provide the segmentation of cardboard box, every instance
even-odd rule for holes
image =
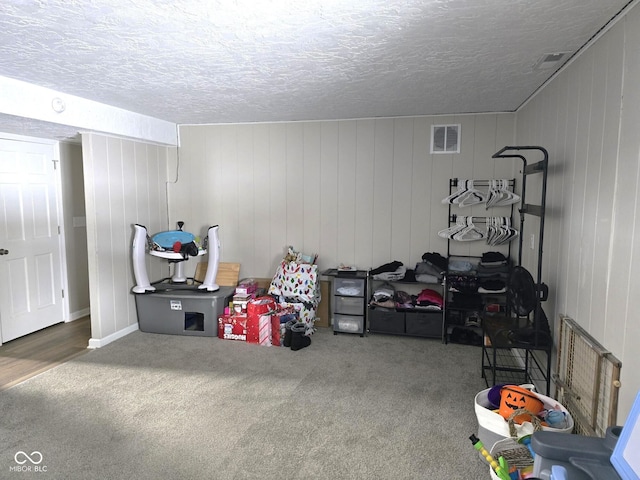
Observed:
[[[241,295],[247,295],[251,297],[254,297],[258,287],[256,281],[253,279],[245,279],[235,288],[235,293]]]
[[[243,294],[235,294],[232,299],[235,313],[240,313],[247,314],[247,305],[251,298],[249,295]]]
[[[317,308],[316,314],[316,318],[314,326],[319,327],[330,327],[330,281],[320,280],[320,288],[321,300]]]
[[[218,337],[222,339],[242,341],[246,341],[247,335],[247,330],[246,326],[247,322],[247,315],[223,315],[218,318]]]
[[[254,280],[256,284],[256,294],[260,294],[261,289],[263,292],[261,293],[266,294],[270,286],[271,278],[252,278],[253,282]]]

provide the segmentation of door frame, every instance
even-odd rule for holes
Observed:
[[[62,300],[62,321],[66,323],[70,321],[68,292],[69,292],[67,265],[65,246],[65,238],[64,221],[62,195],[62,186],[60,145],[59,141],[47,139],[0,132],[0,139],[24,143],[32,143],[48,145],[52,146],[53,152],[53,156],[52,161],[56,162],[55,173],[56,219],[60,233],[58,236],[58,246],[60,258],[60,279],[62,288],[64,292]],[[0,339],[0,345],[2,345],[1,337]]]

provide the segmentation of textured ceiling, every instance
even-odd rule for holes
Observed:
[[[576,51],[625,6],[628,0],[429,0],[129,0],[1,0],[0,9],[0,75],[24,81],[176,123],[212,123],[303,120],[512,111],[524,102],[555,70],[534,70],[534,66],[545,53]]]

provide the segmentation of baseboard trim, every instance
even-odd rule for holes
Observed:
[[[91,338],[87,348],[92,349],[98,348],[102,347],[139,329],[138,326],[137,322],[130,326],[116,332],[106,337],[101,339],[97,339]]]
[[[90,308],[86,308],[72,313],[70,313],[69,317],[68,322],[77,320],[85,317],[90,315]]]

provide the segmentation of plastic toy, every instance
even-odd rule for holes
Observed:
[[[175,264],[174,273],[170,281],[175,284],[185,284],[187,279],[184,274],[183,263],[191,256],[199,256],[207,254],[208,247],[209,258],[204,282],[196,288],[210,292],[216,291],[220,288],[215,282],[219,264],[219,250],[218,225],[209,227],[204,245],[201,247],[195,244],[195,236],[188,232],[182,231],[183,222],[178,222],[179,230],[161,232],[149,238],[146,227],[138,224],[133,225],[135,230],[132,251],[133,270],[136,283],[132,290],[135,294],[142,294],[156,291],[156,287],[150,283],[146,268],[145,253],[164,259]]]
[[[512,480],[508,472],[508,467],[504,458],[500,457],[499,464],[484,447],[481,441],[473,434],[469,438],[473,445],[476,450],[478,450],[490,465],[498,477],[502,480]]]

